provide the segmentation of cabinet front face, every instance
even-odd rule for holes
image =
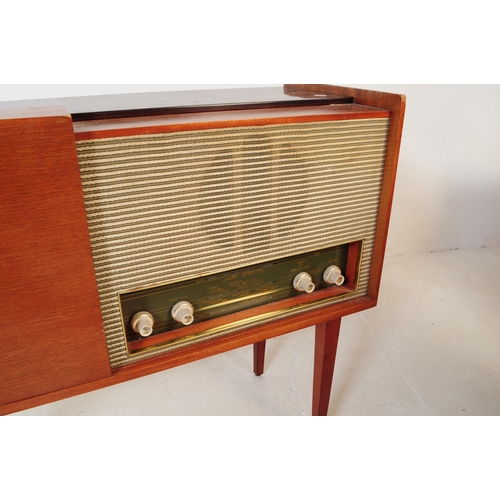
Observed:
[[[177,117],[159,117],[147,127],[136,121],[101,130],[99,123],[78,125],[76,140],[94,262],[112,368],[116,368],[249,328],[367,296],[383,179],[390,122],[389,111],[352,105],[282,110],[283,117],[275,110],[243,118],[241,112],[197,115],[187,124]],[[323,274],[332,266],[339,267],[342,283],[328,283]],[[298,275],[312,282],[307,290],[293,284]],[[176,305],[188,312],[181,318],[176,318]]]
[[[2,302],[0,409],[15,411],[124,381],[351,314],[376,305],[394,186],[404,112],[403,96],[321,86],[289,87],[289,96],[307,95],[315,103],[259,108],[255,103],[224,110],[160,113],[139,117],[125,115],[107,119],[69,116],[64,108],[33,108],[0,112],[0,167],[3,183],[0,193],[1,254],[0,295]]]

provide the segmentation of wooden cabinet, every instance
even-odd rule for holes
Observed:
[[[246,345],[255,344],[255,374],[263,374],[266,339],[317,324],[313,414],[327,413],[341,317],[376,305],[389,222],[405,108],[404,96],[324,85],[286,85],[282,88],[152,94],[104,98],[61,99],[38,103],[0,103],[0,171],[3,179],[0,194],[1,259],[0,296],[2,306],[0,412],[9,413],[115,384]],[[188,326],[174,335],[160,330],[142,343],[126,338],[119,296],[123,292],[235,271],[296,255],[303,263],[302,254],[345,243],[351,248],[344,270],[347,279],[341,290],[320,287],[308,296],[292,291],[286,299],[262,301],[253,307],[248,300],[239,310]],[[134,248],[124,235],[117,246],[110,235],[120,227],[156,227],[157,236]],[[185,245],[186,259],[215,255],[194,271],[181,267],[174,250],[156,253],[163,243],[168,248]],[[141,192],[150,184],[157,209],[134,212],[135,194]],[[109,186],[109,177],[87,175],[87,169],[113,158],[105,173],[111,177],[123,166],[139,162],[118,175],[116,185]],[[382,130],[383,147],[363,129],[352,139],[349,131],[373,122]],[[175,209],[188,221],[183,234],[161,230],[176,219]],[[213,210],[201,204],[209,185],[208,179],[220,192],[220,202],[212,201]],[[81,145],[115,143],[100,159],[86,160],[96,153]],[[211,231],[207,240],[196,239],[191,226],[204,224]],[[152,154],[146,146],[134,147],[139,139],[143,143],[165,137]],[[119,263],[133,268],[137,283],[120,274]],[[175,191],[180,200],[173,212],[163,210]],[[232,240],[218,232],[223,225],[235,228]],[[211,291],[203,302],[231,299]],[[189,221],[184,207],[192,207],[200,221]],[[176,146],[172,139],[192,142],[190,147]],[[208,247],[216,240],[219,248],[210,254]],[[127,250],[117,256],[127,245],[146,255]],[[309,196],[299,204],[301,189]],[[196,141],[207,141],[201,153]],[[379,168],[369,166],[376,156]],[[296,232],[306,242],[298,245]],[[182,185],[177,179],[192,177]],[[247,237],[246,248],[238,246]]]

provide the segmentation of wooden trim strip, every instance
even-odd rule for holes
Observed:
[[[334,110],[332,107],[316,108],[301,108],[290,110],[274,109],[272,113],[265,113],[231,112],[191,115],[152,117],[145,119],[137,119],[73,123],[76,141],[124,137],[137,135],[154,134],[215,129],[222,129],[251,126],[280,125],[298,123],[324,122],[328,121],[390,118],[390,113],[386,110],[373,109],[342,106],[336,106]],[[188,116],[190,121],[185,120]]]

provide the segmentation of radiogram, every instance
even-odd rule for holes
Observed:
[[[254,345],[254,372],[263,374],[266,339],[316,325],[312,414],[327,414],[341,317],[375,306],[380,282],[404,116],[405,96],[326,85],[303,85],[249,89],[143,94],[0,104],[1,234],[1,301],[2,305],[0,411],[5,414],[115,384],[246,345]]]

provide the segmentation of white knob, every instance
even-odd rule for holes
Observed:
[[[173,306],[171,313],[174,320],[187,326],[193,323],[194,319],[194,308],[190,303],[186,301],[182,301]]]
[[[293,285],[296,290],[300,292],[312,293],[315,289],[315,285],[312,281],[312,277],[306,272],[302,272],[297,275],[294,280]]]
[[[147,312],[143,311],[134,315],[131,321],[131,325],[133,330],[137,333],[143,337],[148,337],[153,333],[154,319],[152,315]]]
[[[324,280],[327,284],[340,286],[344,283],[345,279],[340,268],[336,266],[329,266],[325,271],[323,276]]]

